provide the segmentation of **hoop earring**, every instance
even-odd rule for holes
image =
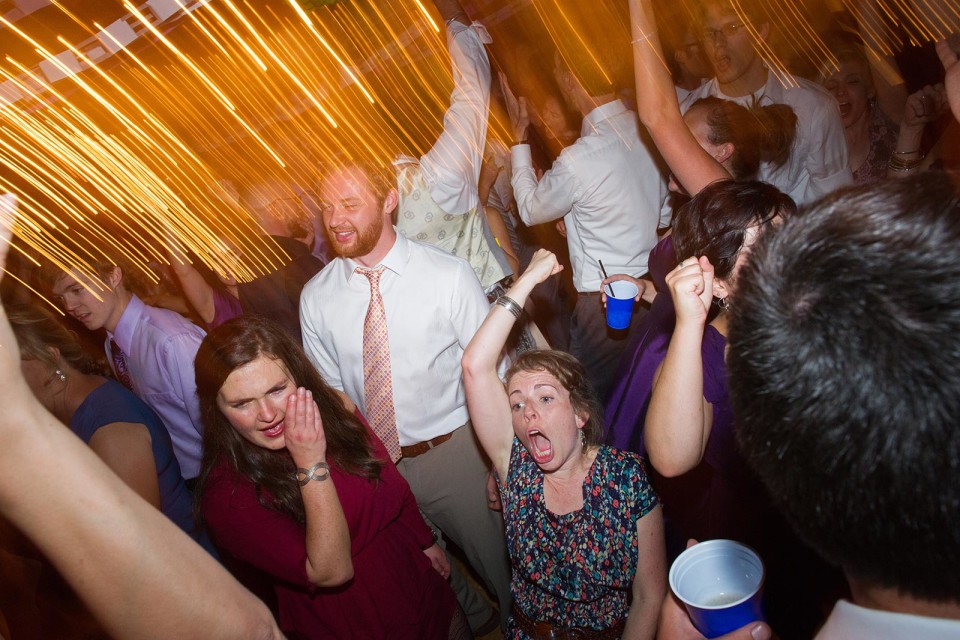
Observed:
[[[726,297],[718,298],[716,301],[717,306],[723,311],[728,310],[730,306],[728,302]]]

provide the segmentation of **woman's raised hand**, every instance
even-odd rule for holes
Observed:
[[[908,97],[901,126],[922,126],[938,120],[948,109],[947,95],[943,83],[934,85],[928,85],[919,90]]]
[[[300,467],[308,468],[319,462],[325,462],[326,456],[326,441],[322,421],[319,410],[311,392],[301,387],[297,389],[295,393],[288,397],[285,418],[285,444],[296,464]]]
[[[536,284],[544,281],[551,276],[563,270],[563,266],[559,263],[555,254],[545,249],[539,249],[534,254],[527,268],[520,278],[528,279],[532,279]]]
[[[687,258],[676,268],[667,275],[666,282],[670,289],[677,315],[677,322],[689,321],[705,323],[713,297],[714,269],[708,258],[702,256]]]

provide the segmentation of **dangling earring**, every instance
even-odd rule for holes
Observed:
[[[59,368],[54,371],[54,376],[58,378],[61,383],[62,383],[66,382],[67,378],[67,377]]]
[[[729,309],[729,304],[726,297],[718,298],[716,302],[717,306],[722,310],[725,311]]]
[[[577,431],[579,431],[579,438],[582,450],[583,448],[584,450],[586,446],[584,433],[582,428],[581,428]]]

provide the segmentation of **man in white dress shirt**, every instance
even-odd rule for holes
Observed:
[[[847,163],[847,148],[838,106],[835,99],[821,87],[805,79],[769,68],[759,52],[768,37],[770,26],[755,0],[735,3],[744,13],[738,14],[729,0],[702,0],[699,16],[703,50],[716,76],[690,93],[680,107],[685,113],[700,97],[713,96],[733,101],[749,108],[756,100],[760,105],[785,104],[793,109],[798,119],[793,149],[787,161],[776,168],[766,163],[761,166],[758,179],[772,184],[791,197],[799,205],[805,204],[838,188],[852,183],[852,176]]]
[[[323,219],[333,248],[339,256],[304,287],[301,299],[301,324],[305,350],[329,384],[342,390],[362,408],[367,407],[364,362],[364,319],[371,301],[371,285],[356,267],[383,268],[379,283],[386,318],[393,399],[401,457],[397,463],[427,517],[465,552],[469,561],[500,600],[502,610],[509,611],[509,572],[501,515],[487,508],[486,480],[489,469],[482,457],[468,421],[460,361],[464,350],[489,310],[489,303],[469,263],[432,246],[407,239],[391,225],[391,216],[399,196],[387,178],[371,180],[372,171],[361,165],[335,170],[322,183]],[[485,622],[468,612],[474,630]]]
[[[565,52],[570,67],[556,54],[554,74],[567,102],[584,116],[579,140],[563,150],[553,165],[538,182],[523,124],[517,132],[519,142],[512,149],[512,184],[521,219],[527,226],[563,219],[575,285],[578,295],[571,325],[570,352],[582,362],[598,396],[605,400],[627,341],[625,333],[608,330],[600,297],[600,284],[603,279],[600,261],[609,275],[623,273],[638,277],[647,273],[648,254],[657,242],[660,204],[667,191],[654,157],[652,143],[641,137],[636,115],[619,100],[608,76],[617,76],[613,70],[621,65],[616,49],[608,51],[603,37],[591,38],[596,47],[576,58],[577,51]],[[630,328],[635,326],[643,312],[639,305]],[[591,54],[600,58],[600,66],[591,59]]]
[[[395,210],[419,219],[415,202],[404,207],[401,200],[429,200],[429,208],[455,213],[476,210],[478,201],[475,175],[470,189],[469,173],[473,171],[463,138],[479,131],[481,145],[485,129],[485,92],[472,85],[489,80],[489,69],[479,29],[467,27],[457,2],[436,2],[448,25],[448,45],[455,69],[454,103],[445,116],[445,132],[419,164],[393,170],[351,160],[324,175],[319,192],[323,223],[332,249],[339,256],[302,289],[301,324],[305,350],[328,382],[351,396],[374,426],[369,395],[382,395],[367,385],[379,374],[364,367],[365,318],[373,303],[373,286],[365,269],[382,270],[378,280],[389,346],[389,375],[399,458],[396,465],[407,480],[423,513],[466,553],[467,559],[499,602],[501,617],[467,585],[459,571],[451,572],[451,582],[474,632],[486,633],[510,614],[509,571],[501,514],[488,509],[486,489],[489,469],[480,452],[468,420],[460,361],[465,348],[490,309],[479,276],[492,277],[491,284],[503,277],[490,257],[474,251],[471,263],[452,254],[454,247],[433,247],[432,236],[418,243],[392,225]]]

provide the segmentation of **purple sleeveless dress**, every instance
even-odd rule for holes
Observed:
[[[675,321],[675,314],[670,295],[665,283],[665,277],[677,264],[671,236],[666,236],[651,251],[648,262],[649,272],[659,293],[647,314],[642,319],[631,337],[632,342],[621,362],[614,386],[606,406],[604,419],[608,430],[607,443],[613,447],[645,454],[642,439],[643,425],[652,390],[654,372],[665,357]]]

